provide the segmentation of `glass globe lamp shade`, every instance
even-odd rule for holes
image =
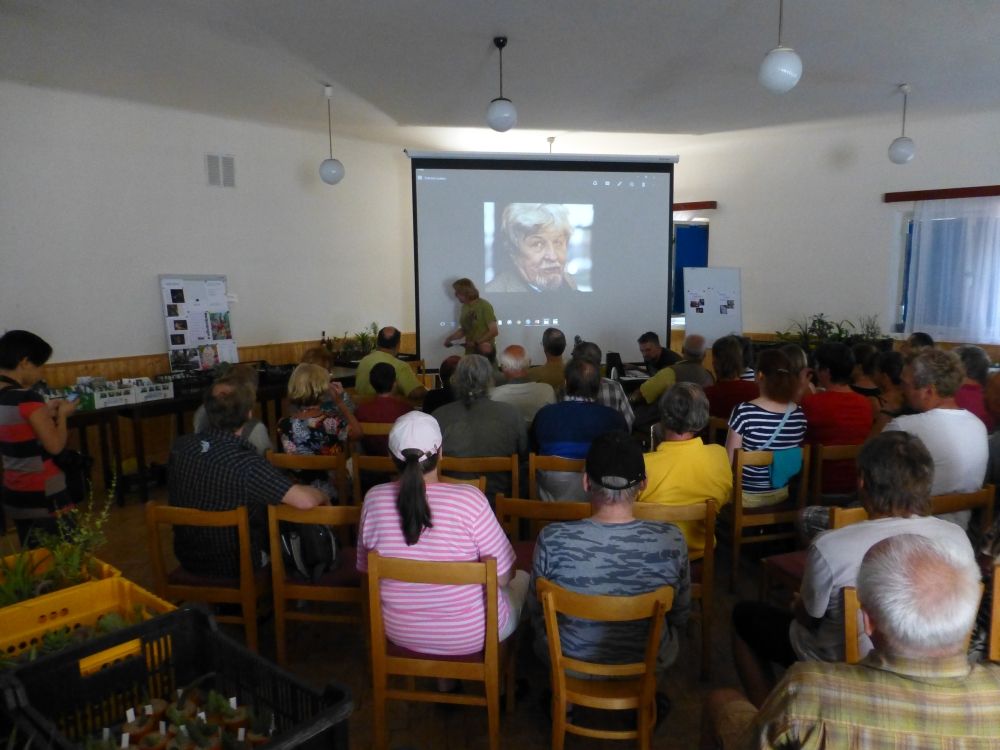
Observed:
[[[888,155],[891,162],[895,164],[904,164],[910,162],[913,158],[915,154],[915,145],[912,139],[905,136],[901,136],[892,141],[888,150]]]
[[[762,62],[759,70],[758,79],[760,84],[767,89],[775,93],[786,93],[796,86],[802,76],[802,60],[792,48],[779,46],[768,53]]]
[[[330,158],[323,161],[319,168],[319,174],[323,182],[330,185],[334,185],[340,182],[346,173],[343,165],[339,160]]]
[[[488,108],[486,118],[488,125],[494,130],[498,132],[505,132],[517,125],[517,112],[515,107],[509,99],[505,98],[497,98],[492,100]]]

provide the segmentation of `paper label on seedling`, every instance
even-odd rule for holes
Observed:
[[[207,721],[205,712],[201,711],[203,712],[198,712],[197,717],[202,721]]]
[[[178,700],[182,697],[183,693],[183,689],[179,687],[176,691]]]
[[[237,740],[241,742],[245,741],[246,731],[244,727],[239,727],[237,735]]]
[[[162,720],[159,723],[159,732],[161,735],[165,735],[167,731],[166,726],[166,722]]]
[[[120,748],[128,748],[130,744],[130,737],[128,733],[123,733],[122,735]]]
[[[104,727],[102,733],[102,738],[105,742],[106,741],[110,740],[110,728],[106,727]]]
[[[237,708],[237,698],[234,696],[229,698],[229,702],[230,706],[233,710]]]
[[[133,723],[136,718],[135,712],[133,708],[129,708],[126,712],[126,718],[128,723]]]
[[[153,713],[153,708],[152,704],[146,704],[144,708],[145,715],[150,717]]]
[[[180,732],[184,734],[186,738],[188,734],[188,727],[184,724],[183,723],[180,727]]]

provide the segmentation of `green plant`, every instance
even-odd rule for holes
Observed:
[[[877,314],[872,315],[862,315],[857,319],[856,329],[861,340],[868,342],[874,342],[884,338]]]
[[[103,503],[95,502],[91,496],[84,509],[80,505],[59,516],[56,533],[38,535],[42,545],[52,552],[52,564],[48,574],[56,588],[62,588],[80,583],[90,578],[93,573],[92,568],[95,552],[106,544],[105,528],[109,517],[114,488],[113,482]]]
[[[38,569],[41,563],[41,558],[37,559],[31,550],[25,549],[13,557],[13,561],[6,559],[0,559],[0,575],[2,579],[0,583],[0,608],[38,596],[51,586],[51,582],[46,574],[39,573]]]

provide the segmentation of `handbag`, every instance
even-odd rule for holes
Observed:
[[[772,450],[772,462],[770,466],[770,482],[773,489],[780,489],[786,487],[791,479],[801,471],[803,460],[803,452],[800,446],[789,448]],[[790,405],[771,436],[759,450],[767,451],[778,435],[794,409],[794,405]]]

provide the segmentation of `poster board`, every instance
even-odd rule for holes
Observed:
[[[238,354],[232,328],[226,277],[211,275],[160,275],[161,307],[164,314],[171,372],[190,370],[208,370],[221,362],[238,363]]]
[[[709,346],[717,339],[730,334],[742,334],[741,270],[737,268],[690,267],[684,269],[684,298],[686,335],[698,334],[704,337]]]

